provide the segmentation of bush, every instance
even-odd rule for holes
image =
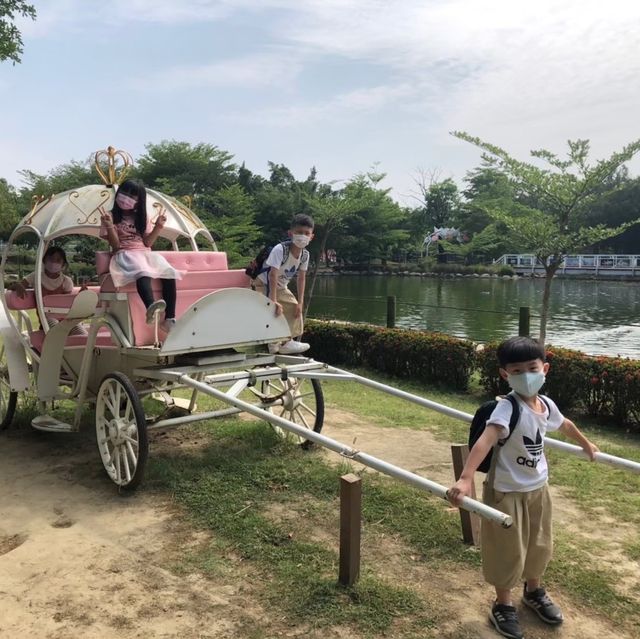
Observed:
[[[515,272],[513,268],[509,265],[501,265],[497,267],[493,267],[491,270],[499,275],[504,276],[502,275],[507,275],[511,276],[515,274]]]
[[[313,351],[319,354],[321,360],[327,363],[335,365],[362,365],[367,342],[376,331],[383,330],[372,326],[345,324],[333,322],[326,322],[315,320],[308,320],[305,324],[305,330],[304,339],[310,344]]]
[[[369,326],[316,321],[308,321],[305,330],[305,340],[309,342],[320,360],[331,364],[364,365],[378,371],[399,377],[435,384],[440,384],[459,390],[466,390],[475,362],[474,344],[439,333],[398,329],[386,329]]]

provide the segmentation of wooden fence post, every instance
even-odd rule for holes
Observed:
[[[530,337],[530,307],[519,307],[519,336],[523,336]]]
[[[464,542],[472,545],[478,546],[480,537],[480,520],[478,516],[465,510],[459,509],[463,539]],[[468,445],[452,445],[451,449],[454,471],[454,475],[456,482],[460,477],[465,463],[469,453]],[[473,483],[470,496],[472,499],[476,499],[475,486]]]
[[[395,328],[396,318],[396,296],[387,296],[387,328]]]
[[[361,519],[361,478],[351,473],[341,477],[340,482],[340,542],[339,565],[339,583],[346,586],[352,586],[359,577],[360,567]]]

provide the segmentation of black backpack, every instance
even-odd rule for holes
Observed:
[[[275,245],[269,245],[262,248],[256,256],[245,269],[245,273],[252,279],[256,279],[260,274],[269,270],[269,267],[264,267],[264,263],[273,249]],[[282,264],[284,264],[288,259],[291,242],[290,240],[286,240],[279,243],[283,245],[283,257]]]
[[[474,415],[470,426],[468,446],[470,451],[484,431],[486,427],[487,422],[499,401],[494,399],[482,404],[477,410]],[[503,446],[512,434],[520,418],[520,409],[517,401],[513,395],[509,394],[504,397],[512,404],[512,414],[509,423],[509,435],[498,443],[499,446]],[[489,472],[493,453],[493,449],[491,449],[476,470],[485,473]],[[546,399],[540,394],[540,398],[550,411],[550,407]]]

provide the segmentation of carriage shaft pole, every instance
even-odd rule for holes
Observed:
[[[175,381],[198,390],[206,394],[219,399],[273,424],[304,439],[309,440],[352,460],[374,469],[384,474],[394,477],[417,488],[431,493],[443,499],[447,500],[447,489],[443,486],[399,467],[357,450],[330,438],[265,411],[236,397],[230,396],[221,391],[180,372],[164,371],[160,374],[168,381]],[[473,512],[506,528],[512,525],[511,517],[478,501],[465,497],[462,501],[460,508]]]
[[[469,414],[406,392],[349,372],[330,366],[328,369],[330,378],[337,379],[341,377],[348,381],[354,381],[361,384],[404,399],[454,418],[471,423],[473,416]],[[640,463],[598,451],[595,455],[595,461],[640,474]],[[581,447],[552,438],[544,437],[545,446],[560,450],[587,459],[588,456]],[[313,377],[303,373],[297,377]],[[314,376],[322,380],[322,374]]]

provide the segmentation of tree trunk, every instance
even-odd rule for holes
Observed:
[[[326,253],[326,246],[329,230],[323,235],[318,253],[318,257],[315,262],[311,272],[311,276],[307,285],[307,289],[304,302],[303,303],[303,317],[306,317],[308,308],[313,295],[320,263],[320,257]]]
[[[561,263],[553,263],[549,265],[545,265],[545,282],[540,315],[540,329],[538,341],[544,347],[546,339],[546,332],[549,310],[550,296],[553,278]]]

